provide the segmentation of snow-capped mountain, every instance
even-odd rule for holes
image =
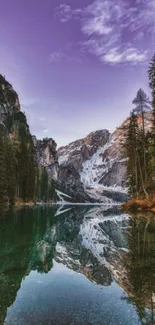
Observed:
[[[126,159],[124,159],[123,150],[123,145],[125,138],[125,127],[129,121],[129,119],[125,120],[111,135],[108,130],[99,130],[91,133],[86,137],[71,143],[69,145],[59,148],[56,152],[56,143],[51,139],[46,139],[46,143],[36,142],[37,158],[40,163],[47,167],[48,172],[57,183],[59,190],[72,197],[77,202],[101,202],[107,204],[109,204],[121,202],[127,199],[126,178]],[[146,129],[149,129],[151,125],[151,112],[146,113]],[[139,118],[138,123],[142,123],[141,118]]]
[[[85,194],[92,200],[107,203],[112,203],[124,200],[126,191],[125,182],[126,160],[122,158],[123,156],[121,150],[124,139],[124,132],[123,128],[125,121],[121,127],[116,130],[112,135],[106,130],[102,130],[93,132],[85,138],[74,142],[65,147],[58,149],[58,158],[60,171],[63,170],[63,175],[68,172],[69,178],[75,174],[76,174],[76,182],[82,185]],[[66,176],[66,181],[68,181],[67,174]]]

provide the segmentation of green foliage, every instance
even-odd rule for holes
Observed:
[[[14,117],[10,116],[9,117],[6,122],[6,128],[4,125],[0,125],[0,182],[0,203],[3,204],[9,203],[10,204],[14,204],[15,200],[19,198],[26,202],[29,201],[37,200],[46,202],[54,198],[54,184],[52,180],[49,180],[48,174],[46,168],[38,166],[35,161],[35,152],[32,138],[29,132],[29,128],[27,124],[26,118],[24,114],[20,112],[14,115]],[[11,133],[8,135],[8,128]]]
[[[129,191],[132,196],[138,195],[144,193],[147,197],[149,193],[155,192],[155,54],[149,66],[149,84],[152,91],[152,126],[150,131],[146,131],[145,122],[145,111],[150,108],[150,102],[147,96],[142,89],[138,90],[136,98],[132,101],[136,108],[132,112],[129,124],[127,127],[125,146],[126,157],[128,157],[127,168],[127,183]],[[137,121],[141,115],[142,125],[138,125]]]
[[[142,127],[138,125],[137,121],[138,121],[139,116],[132,112],[129,124],[126,128],[125,150],[125,156],[128,158],[127,163],[127,175],[126,182],[131,196],[134,196],[142,194],[149,195],[146,193],[152,191],[152,176],[153,178],[152,169],[152,157],[151,146],[152,132],[145,132],[145,137],[144,135]],[[145,161],[144,158],[144,149],[145,151]],[[146,180],[145,175],[148,175]]]
[[[141,131],[138,127],[137,116],[132,111],[129,123],[126,127],[126,133],[125,150],[125,154],[128,159],[127,162],[127,170],[126,181],[130,195],[133,196],[138,195],[138,193],[142,191],[143,186],[142,185],[141,179],[141,175],[143,167],[143,163],[142,154],[143,153],[142,148],[142,142]]]
[[[0,204],[4,205],[10,204],[14,204],[16,200],[21,199],[26,202],[36,200],[41,200],[46,202],[53,199],[55,191],[54,190],[54,185],[53,181],[49,180],[48,174],[46,168],[38,166],[35,160],[35,151],[32,137],[30,133],[25,114],[19,110],[18,96],[11,86],[1,74],[0,77],[0,104],[2,108],[2,115],[4,119],[3,124],[0,124]],[[48,141],[44,138],[44,142]]]
[[[151,89],[152,93],[152,105],[153,109],[152,120],[152,127],[150,149],[150,158],[151,156],[150,162],[150,166],[152,177],[152,181],[155,181],[155,55],[154,55],[151,62],[149,66],[149,72],[148,70],[149,78],[149,85]]]
[[[41,166],[37,168],[36,173],[36,184],[35,189],[36,200],[47,202],[55,199],[55,184],[53,180],[49,178],[48,173],[45,167],[42,166],[41,168]]]

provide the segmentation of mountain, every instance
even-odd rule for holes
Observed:
[[[14,90],[10,83],[0,74],[0,183],[1,187],[0,192],[0,205],[4,206],[15,203],[19,199],[30,201],[33,200],[35,191],[35,170],[34,151],[32,139],[30,132],[29,126],[27,122],[26,117],[24,113],[20,111],[20,105],[17,93]]]
[[[47,168],[48,172],[52,179],[57,180],[58,170],[58,163],[57,146],[56,142],[51,138],[45,138],[42,140],[37,140],[36,136],[33,136],[33,142],[35,150],[35,156],[37,164],[43,167]]]
[[[126,160],[122,158],[122,144],[125,138],[123,127],[129,121],[127,120],[111,135],[108,130],[101,130],[91,133],[85,138],[74,142],[64,147],[58,148],[58,158],[59,166],[58,181],[68,185],[64,189],[68,194],[72,195],[70,188],[70,184],[72,184],[72,188],[77,189],[79,183],[85,194],[91,200],[107,203],[122,201],[126,199],[125,177],[126,167]]]
[[[57,159],[56,144],[53,139],[45,139],[42,141],[37,141],[35,137],[32,137],[26,116],[20,109],[19,97],[9,82],[0,74],[0,207],[5,209],[8,205],[19,204],[23,204],[23,202],[46,201],[50,200],[55,201],[56,194],[55,191],[53,178],[53,173],[56,173],[56,163]],[[50,167],[49,177],[46,168]],[[52,166],[54,166],[53,172],[52,172]],[[50,177],[51,172],[52,173],[52,177]]]
[[[101,130],[94,132],[90,133],[86,138],[78,140],[69,144],[68,146],[62,147],[58,149],[58,158],[59,166],[58,181],[63,191],[72,196],[76,193],[76,196],[82,201],[82,197],[87,201],[94,200],[93,196],[92,199],[89,194],[85,190],[85,185],[82,178],[81,179],[81,174],[83,169],[83,165],[93,157],[96,153],[99,147],[106,145],[109,138],[109,131],[105,130]],[[97,201],[96,197],[94,201]]]
[[[11,84],[0,74],[0,123],[3,123],[8,117],[17,113],[20,111],[20,106],[19,99],[17,94],[14,90]]]
[[[79,185],[82,192],[89,197],[89,200],[106,203],[119,202],[123,201],[127,199],[126,176],[126,165],[127,159],[124,158],[123,147],[126,134],[125,127],[129,124],[129,119],[128,117],[111,135],[108,130],[100,130],[89,134],[86,138],[73,142],[66,146],[58,149],[58,159],[59,165],[58,182],[65,184],[63,189],[71,196],[73,191],[76,192]],[[151,128],[151,112],[147,112],[145,115],[145,127],[147,131]],[[141,126],[142,124],[141,116],[139,117],[138,122]]]
[[[103,202],[109,204],[116,202],[121,202],[126,199],[125,176],[126,166],[125,168],[126,162],[124,158],[122,160],[121,145],[125,137],[123,128],[126,121],[111,135],[108,130],[99,130],[91,133],[85,138],[78,140],[56,150],[56,144],[53,139],[44,139],[43,141],[37,140],[34,136],[34,142],[36,153],[38,163],[46,167],[50,176],[56,181],[58,189],[72,197],[75,201],[84,202]]]
[[[34,150],[35,161],[39,167],[37,179],[37,188],[37,197],[46,201],[49,199],[49,193],[53,193],[53,185],[50,185],[50,189],[44,189],[54,180],[57,190],[71,197],[73,202],[101,202],[108,204],[125,201],[127,199],[126,178],[126,159],[123,158],[123,145],[125,138],[125,131],[124,127],[129,123],[129,118],[111,134],[108,130],[99,130],[92,132],[84,138],[73,142],[57,150],[57,145],[54,139],[50,139],[46,138],[42,140],[38,140],[35,136],[31,137],[30,131],[25,116],[20,110],[20,105],[18,96],[11,85],[5,79],[1,74],[0,77],[0,125],[4,127],[13,147],[17,149],[17,143],[22,142],[23,146],[23,150],[27,150],[26,145],[27,138],[31,143],[31,161],[32,159],[32,153]],[[151,113],[146,113],[146,127],[149,131],[151,124]],[[21,161],[19,171],[24,165],[24,158],[22,153],[20,156]],[[140,116],[137,123],[142,124]],[[27,177],[21,182],[27,182]],[[20,154],[17,151],[18,159]],[[25,153],[28,159],[28,152]],[[25,131],[25,136],[22,135]],[[25,174],[27,169],[26,167]]]

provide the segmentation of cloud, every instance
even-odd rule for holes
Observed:
[[[43,117],[38,117],[38,120],[41,121],[45,121],[45,118]]]
[[[69,20],[73,18],[78,19],[81,14],[82,10],[80,8],[73,10],[72,9],[70,5],[65,4],[61,4],[60,6],[56,8],[55,17],[58,17],[59,18],[61,23],[65,23],[69,21]]]
[[[70,53],[67,53],[63,52],[65,53],[59,52],[54,52],[50,54],[49,57],[49,61],[52,63],[58,62],[62,60],[65,60],[67,62],[75,62],[80,63],[81,61],[82,60],[78,57],[71,55],[68,54]]]
[[[65,4],[61,4],[57,9],[56,12],[56,16],[58,16],[59,17],[61,22],[64,23],[68,21],[69,21],[72,16],[72,10],[70,6]]]
[[[115,63],[119,63],[130,62],[134,63],[134,64],[139,62],[143,62],[146,60],[147,56],[147,51],[146,51],[143,53],[141,53],[134,48],[130,48],[124,51],[120,51],[116,48],[112,49],[106,54],[102,57],[101,56],[101,60],[106,61],[104,62]]]
[[[78,16],[81,30],[85,39],[85,40],[79,42],[82,52],[88,52],[96,56],[100,61],[105,62],[118,64],[123,62],[136,63],[144,62],[147,58],[147,54],[146,49],[152,46],[155,32],[155,0],[135,0],[134,2],[130,0],[119,0],[115,1],[109,0],[95,0],[89,5],[82,9],[72,9],[72,7],[68,5],[62,5],[57,8],[57,15],[62,23],[66,23],[72,19],[76,19]]]
[[[51,53],[49,57],[49,61],[52,63],[60,61],[62,58],[63,60],[64,54],[60,52],[54,52],[52,53]]]
[[[155,29],[155,4],[154,0],[150,0],[137,2],[132,3],[132,6],[130,0],[117,0],[117,3],[110,0],[96,0],[83,11],[85,18],[82,24],[83,24],[82,29],[86,34],[91,35],[95,34],[100,35],[108,34],[113,33],[122,33],[126,28],[128,32],[143,32],[143,30],[154,33]]]
[[[43,132],[46,133],[48,132],[48,129],[44,129]]]
[[[112,21],[114,18],[116,22],[117,20],[121,18],[122,12],[121,8],[117,5],[115,5],[110,1],[100,1],[96,0],[92,4],[85,8],[84,13],[84,17],[82,29],[83,32],[88,35],[93,35],[95,34],[100,36],[109,34],[113,32],[113,26]]]

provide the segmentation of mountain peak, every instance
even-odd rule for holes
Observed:
[[[20,111],[20,106],[19,99],[17,94],[14,90],[11,84],[7,81],[6,81],[5,77],[0,74],[0,122],[4,122],[7,117]]]

